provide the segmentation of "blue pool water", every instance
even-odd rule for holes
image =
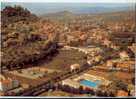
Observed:
[[[82,80],[81,82],[80,80],[80,84],[85,85],[83,86],[93,87],[93,88],[97,87],[100,82],[98,81],[95,82],[86,80]]]

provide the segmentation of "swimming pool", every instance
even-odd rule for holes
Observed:
[[[99,85],[100,81],[96,81],[96,82],[85,80],[81,80],[80,83],[82,85],[90,87],[95,88]]]

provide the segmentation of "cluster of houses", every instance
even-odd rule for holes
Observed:
[[[9,90],[14,89],[20,86],[20,82],[17,80],[12,79],[8,77],[6,77],[1,74],[0,75],[0,80],[1,78],[0,85],[0,90],[1,94],[3,92],[5,92]]]
[[[134,70],[135,67],[135,63],[132,61],[127,61],[125,62],[121,60],[108,60],[106,63],[106,65],[108,68],[114,70],[112,69],[119,70],[125,70],[129,71],[130,70]]]
[[[28,84],[20,82],[18,79],[13,79],[5,76],[1,74],[0,75],[0,80],[1,78],[0,85],[0,96],[10,95],[14,95],[19,92],[24,91],[24,90],[29,88],[30,86]]]

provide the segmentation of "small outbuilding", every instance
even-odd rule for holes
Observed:
[[[80,65],[78,64],[72,64],[70,67],[71,71],[77,70],[80,69]]]

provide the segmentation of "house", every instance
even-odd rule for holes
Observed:
[[[109,67],[112,67],[113,65],[113,61],[108,60],[106,65]]]
[[[109,67],[111,69],[116,69],[116,63],[110,60],[108,60],[106,64],[108,68]]]
[[[128,60],[129,58],[129,56],[127,52],[125,51],[123,51],[119,53],[120,58],[124,60]]]
[[[78,64],[72,64],[70,67],[71,71],[75,70],[80,69],[80,65]]]
[[[79,88],[80,86],[80,84],[79,83],[75,81],[70,79],[67,79],[62,81],[62,85],[67,85],[74,88]]]
[[[124,46],[129,45],[130,46],[135,39],[135,35],[136,35],[134,32],[130,33],[131,32],[114,32],[116,33],[111,33],[112,36],[111,41],[114,41],[112,42],[116,45],[126,45]]]
[[[132,46],[127,47],[134,53],[136,53],[136,46],[135,48],[136,44],[136,43],[133,43]]]
[[[19,81],[17,80],[12,80],[12,88],[17,88],[19,85]]]
[[[118,68],[124,68],[125,70],[125,68],[129,70],[130,69],[134,69],[135,63],[134,62],[132,63],[127,61],[125,62],[118,62],[116,66]]]
[[[114,45],[116,44],[111,43],[110,47],[115,50],[118,50],[119,48],[119,46]]]
[[[10,89],[12,89],[12,86],[11,79],[4,79],[6,80],[2,80],[0,83],[0,91],[3,91],[4,92]]]
[[[105,45],[109,47],[111,43],[111,41],[109,41],[109,40],[105,38],[103,42],[104,44]]]
[[[2,77],[1,78],[0,87],[0,91],[4,92],[17,87],[19,86],[19,81],[17,80],[13,80],[9,78],[5,78],[4,76]]]
[[[90,65],[93,63],[91,62],[93,61],[89,60],[86,62]]]

